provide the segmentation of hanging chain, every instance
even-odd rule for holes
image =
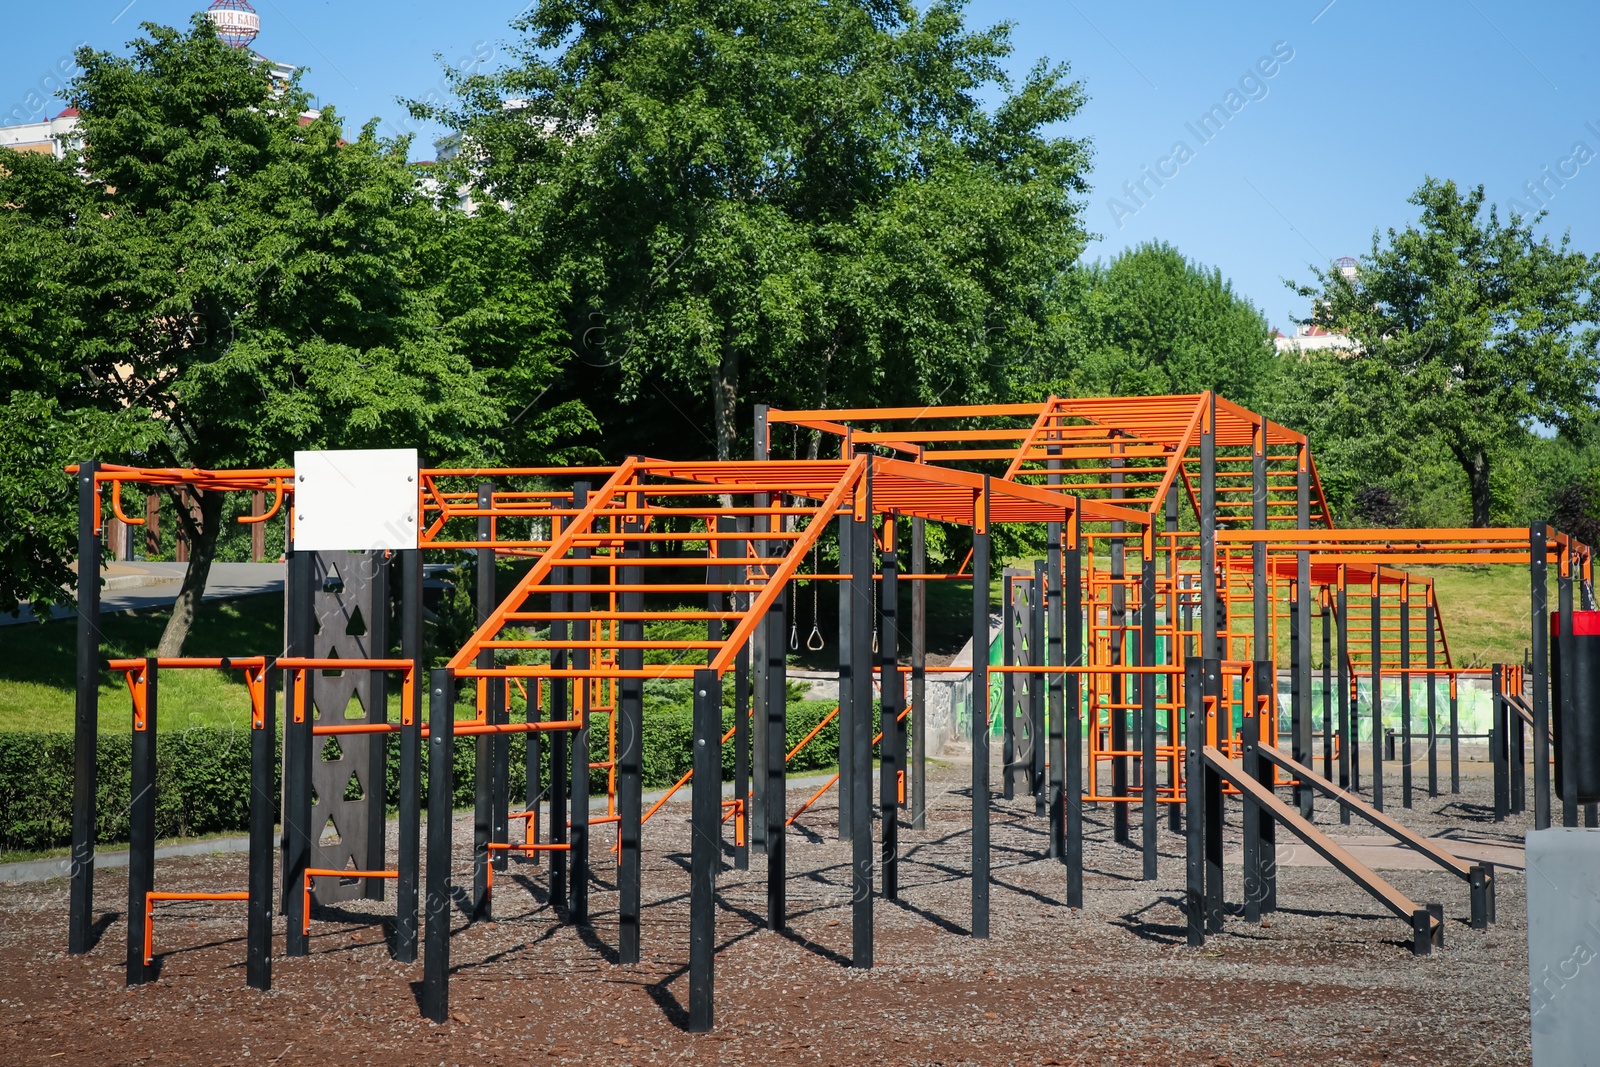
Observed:
[[[819,616],[819,582],[816,576],[819,572],[818,547],[814,541],[812,557],[812,568],[813,578],[811,583],[813,595],[812,615],[813,619],[813,626],[806,643],[807,650],[820,651],[826,646],[820,627]]]

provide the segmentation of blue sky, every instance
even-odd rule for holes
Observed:
[[[1401,225],[1415,213],[1404,200],[1426,174],[1484,186],[1500,207],[1539,207],[1524,186],[1534,182],[1550,213],[1544,225],[1553,236],[1569,230],[1578,249],[1600,251],[1600,7],[1570,0],[1530,7],[1507,0],[1288,0],[1218,4],[1119,2],[1115,0],[975,0],[967,9],[970,24],[1014,23],[1018,73],[1042,57],[1069,63],[1091,99],[1069,131],[1096,145],[1086,223],[1099,237],[1089,255],[1105,257],[1140,241],[1163,238],[1197,260],[1216,266],[1280,328],[1307,309],[1280,279],[1308,279],[1307,264],[1367,250],[1373,229]],[[307,88],[354,123],[377,115],[388,132],[418,132],[413,158],[428,158],[439,130],[413,126],[395,99],[441,90],[440,60],[456,65],[503,60],[512,20],[527,0],[457,2],[254,0],[264,25],[256,49],[276,59],[308,67]],[[0,122],[53,113],[62,105],[42,99],[77,42],[119,50],[145,20],[182,25],[201,0],[80,0],[69,16],[45,4],[16,5],[8,14],[0,55]]]

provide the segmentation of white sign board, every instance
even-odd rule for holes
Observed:
[[[357,551],[414,549],[418,547],[418,455],[415,449],[296,451],[294,458],[294,548],[298,551]]]

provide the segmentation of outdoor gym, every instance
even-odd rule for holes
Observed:
[[[752,460],[681,462],[636,457],[606,468],[428,469],[409,451],[298,453],[293,469],[210,471],[81,464],[76,767],[67,951],[106,959],[95,851],[99,677],[107,668],[125,678],[133,737],[122,981],[156,999],[193,943],[193,915],[238,927],[223,943],[236,961],[211,977],[237,1012],[258,1012],[249,998],[299,982],[291,961],[379,921],[390,958],[418,981],[414,1011],[437,1024],[461,1019],[461,984],[498,951],[524,942],[530,908],[582,934],[597,963],[655,963],[688,977],[683,994],[658,991],[658,1015],[692,1034],[719,1027],[718,957],[752,928],[782,935],[756,944],[760,968],[780,974],[807,955],[858,971],[884,961],[878,930],[885,919],[954,945],[1022,926],[1071,957],[1113,867],[1132,885],[1183,872],[1170,943],[1198,953],[1216,935],[1311,908],[1328,948],[1358,943],[1397,970],[1490,936],[1496,917],[1497,868],[1448,835],[1411,828],[1412,812],[1463,790],[1463,745],[1488,752],[1487,825],[1522,816],[1531,775],[1533,827],[1594,825],[1600,768],[1576,705],[1594,682],[1591,550],[1555,528],[1355,529],[1334,526],[1306,437],[1209,393],[1194,395],[907,409],[798,411],[758,408]],[[263,493],[288,520],[285,647],[246,643],[228,658],[103,658],[96,635],[101,523],[122,511],[123,486]],[[246,877],[197,889],[191,869],[175,888],[155,850],[161,684],[196,668],[238,672],[248,687],[251,779]],[[1517,568],[1528,577],[1528,662],[1457,667],[1431,581],[1404,568],[1447,563]],[[646,681],[687,680],[693,692],[692,770],[646,808],[642,780]],[[423,659],[424,562],[475,553],[477,630],[440,668]],[[803,640],[837,658],[837,707],[794,745],[787,724],[789,654]],[[848,860],[831,902],[847,907],[848,944],[827,950],[793,927],[828,879],[791,848],[828,841]],[[928,664],[929,586],[970,585],[970,665]],[[1043,527],[1046,557],[1024,568],[995,565],[993,531],[1005,523]],[[828,733],[837,737],[838,775],[792,790],[786,764]],[[1325,906],[1326,877],[1279,860],[1296,841],[1377,907]],[[1416,859],[1397,874],[1380,874],[1348,847],[1351,821]],[[951,574],[927,568],[929,524],[969,530],[973,551]],[[452,812],[457,740],[470,737],[474,805],[468,834]],[[822,459],[772,459],[767,445],[785,425],[822,433]],[[1488,679],[1488,736],[1465,736],[1457,703],[1471,678]],[[996,826],[1004,830],[1002,867],[1033,861],[1049,889],[1023,897],[996,873]],[[931,863],[939,872],[939,911],[905,900],[912,865],[924,883]],[[764,885],[764,901],[727,900],[727,878]],[[509,595],[496,591],[497,557],[522,562]],[[656,638],[661,623],[687,623],[703,637]],[[399,807],[391,826],[381,782],[397,776]],[[817,604],[836,604],[837,631],[823,634]],[[524,747],[522,779],[511,781],[511,746]]]

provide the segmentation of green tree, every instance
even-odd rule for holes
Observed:
[[[1573,431],[1593,418],[1600,375],[1600,333],[1594,328],[1600,293],[1600,257],[1571,251],[1567,234],[1557,244],[1533,232],[1542,216],[1515,215],[1503,222],[1491,204],[1485,220],[1483,186],[1462,194],[1452,182],[1427,179],[1408,201],[1422,210],[1418,223],[1374,239],[1353,280],[1336,270],[1313,268],[1316,285],[1291,285],[1302,295],[1316,298],[1315,322],[1352,336],[1356,351],[1316,362],[1325,388],[1343,397],[1349,417],[1346,436],[1393,454],[1423,441],[1441,443],[1467,478],[1473,527],[1488,526],[1494,506],[1492,467],[1507,448],[1520,444],[1536,422]]]
[[[69,240],[79,214],[92,206],[92,195],[69,166],[49,156],[8,152],[0,156],[0,426],[0,515],[7,517],[0,525],[0,611],[10,613],[31,602],[45,618],[48,605],[64,600],[63,587],[73,579],[69,564],[77,542],[77,487],[61,468],[87,455],[113,455],[146,445],[155,437],[147,412],[117,407],[96,408],[71,357],[71,339],[82,332],[71,294],[70,265],[58,252]]]
[[[605,424],[608,450],[700,448],[694,432],[721,458],[735,454],[749,400],[798,405],[982,399],[1007,392],[1015,353],[1045,336],[1048,286],[1077,256],[1085,239],[1079,220],[1087,144],[1044,131],[1075,116],[1084,96],[1063,67],[1038,66],[1013,87],[999,65],[1010,52],[1009,28],[968,31],[959,4],[792,0],[698,0],[688,3],[542,0],[520,23],[525,35],[510,70],[458,80],[459,109],[427,113],[461,131],[455,176],[480,201],[508,203],[536,239],[541,276],[564,291],[574,395],[586,396]]]
[[[1255,406],[1266,392],[1276,364],[1268,323],[1257,308],[1234,290],[1218,269],[1186,259],[1175,247],[1154,241],[1119,253],[1109,264],[1097,263],[1074,269],[1059,289],[1064,359],[1057,356],[1036,370],[1042,386],[1061,395],[1144,395],[1214,390],[1243,405]]]
[[[429,460],[487,459],[538,439],[544,412],[525,420],[523,438],[494,433],[547,388],[559,368],[539,364],[542,317],[481,278],[451,273],[472,235],[464,215],[436,204],[405,161],[406,143],[380,141],[371,122],[351,141],[332,109],[312,113],[297,81],[275,84],[259,59],[219,42],[210,23],[198,15],[187,33],[148,24],[126,57],[84,49],[67,99],[79,109],[84,148],[59,165],[32,219],[13,219],[10,235],[56,266],[45,282],[56,320],[38,327],[50,349],[25,368],[36,395],[56,402],[58,411],[140,419],[145,437],[106,451],[81,435],[74,443],[80,455],[152,464],[219,468],[284,463],[295,448],[418,446]],[[196,516],[174,507],[191,546],[190,566],[158,650],[164,656],[180,651],[209,572],[225,510],[219,494],[202,494]],[[485,367],[475,367],[465,350],[482,342],[494,351]],[[527,349],[513,369],[503,354],[508,345]]]

